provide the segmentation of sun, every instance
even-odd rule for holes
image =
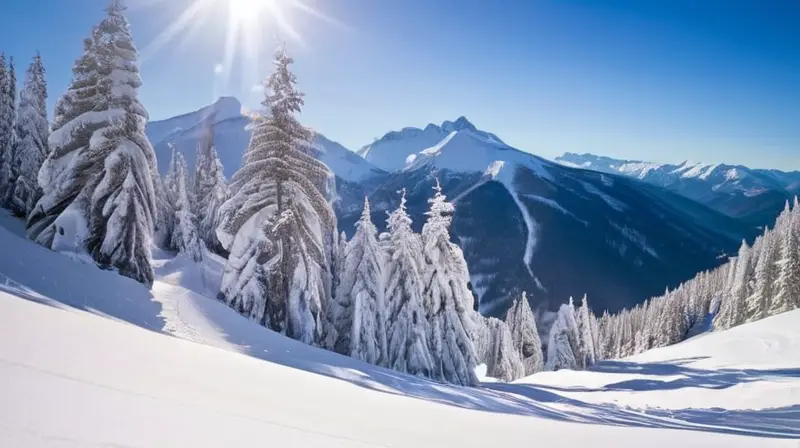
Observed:
[[[228,0],[230,15],[232,19],[240,22],[248,19],[248,17],[253,17],[261,13],[265,9],[271,9],[274,5],[275,0]]]
[[[311,0],[186,0],[190,3],[150,42],[142,50],[142,61],[146,61],[149,57],[163,48],[169,43],[177,40],[179,44],[190,43],[193,37],[201,34],[206,27],[225,27],[225,38],[223,54],[219,55],[219,61],[213,69],[215,76],[219,76],[223,84],[228,84],[233,62],[238,60],[242,67],[239,71],[242,75],[241,85],[251,86],[264,77],[262,60],[268,46],[275,45],[270,42],[270,37],[285,41],[292,41],[301,46],[307,46],[301,34],[292,24],[292,16],[297,13],[308,15],[338,27],[345,28],[341,23],[316,10],[307,3]],[[158,4],[165,5],[175,0],[138,0],[145,2],[149,5]]]

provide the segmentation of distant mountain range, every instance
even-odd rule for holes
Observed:
[[[784,205],[786,200],[791,198],[800,191],[800,171],[786,172],[775,170],[753,169],[741,165],[709,164],[686,162],[678,164],[661,164],[630,160],[622,160],[589,154],[566,153],[555,161],[568,166],[583,168],[605,173],[619,174],[635,178],[670,190],[708,206],[727,215],[744,221],[750,224],[760,226],[771,224]]]
[[[391,132],[354,153],[319,134],[316,142],[325,150],[321,158],[337,176],[337,196],[334,202],[340,228],[351,234],[366,195],[370,198],[375,225],[383,229],[387,212],[397,207],[400,188],[408,189],[408,207],[418,231],[421,227],[436,178],[455,205],[452,238],[462,246],[470,269],[472,288],[479,300],[482,314],[501,316],[521,290],[528,291],[532,305],[544,314],[570,298],[588,294],[595,311],[615,310],[637,303],[720,263],[726,255],[734,252],[742,238],[752,238],[757,229],[672,192],[630,178],[568,167],[513,148],[493,134],[478,129],[463,116],[454,121]],[[150,123],[146,131],[156,149],[160,170],[165,171],[173,147],[184,152],[191,166],[204,117],[214,114],[216,143],[228,176],[238,169],[249,138],[248,121],[235,98],[224,98],[209,107],[172,119]]]

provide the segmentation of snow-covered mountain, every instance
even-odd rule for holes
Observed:
[[[670,190],[704,204],[730,216],[741,219],[756,225],[771,223],[783,207],[785,201],[800,190],[800,172],[784,172],[776,170],[753,169],[739,165],[693,163],[688,161],[678,164],[662,164],[631,160],[622,160],[588,154],[566,153],[556,159],[557,163],[606,173],[619,174],[635,178]]]
[[[797,399],[800,358],[800,309],[623,360],[602,362],[589,371],[543,372],[512,383],[487,383],[468,388],[442,384],[371,365],[294,341],[258,325],[213,298],[213,286],[219,283],[220,260],[212,256],[197,264],[155,253],[156,278],[152,290],[125,277],[38,246],[24,236],[24,224],[0,210],[0,288],[0,447],[202,447],[270,445],[300,447],[484,447],[491,444],[509,448],[530,446],[532,440],[547,446],[676,447],[796,447],[800,414]]]
[[[211,105],[197,111],[172,118],[148,123],[146,133],[154,148],[158,162],[159,170],[162,174],[166,172],[171,157],[172,147],[183,153],[191,170],[195,163],[197,145],[203,135],[205,120],[210,119],[214,124],[215,143],[217,151],[223,164],[226,177],[230,178],[241,166],[243,153],[250,141],[249,118],[243,114],[241,104],[236,98],[223,97]],[[316,142],[323,152],[320,157],[338,176],[348,181],[359,181],[377,174],[381,174],[380,170],[337,143],[318,133]]]
[[[539,311],[552,310],[571,296],[579,297],[588,292],[593,308],[616,310],[662,292],[665,286],[675,286],[701,270],[717,266],[723,253],[734,253],[742,237],[750,237],[754,231],[729,218],[683,198],[630,179],[568,168],[511,147],[494,134],[482,131],[462,116],[455,121],[392,132],[359,151],[365,158],[320,135],[317,141],[325,151],[321,158],[338,175],[335,206],[340,228],[350,234],[360,214],[364,197],[369,195],[375,223],[383,229],[387,212],[397,207],[399,189],[406,188],[409,195],[409,209],[417,229],[421,229],[429,197],[437,177],[456,206],[453,228],[454,239],[463,247],[470,270],[473,288],[484,314],[502,315],[518,291],[525,290]],[[216,110],[216,144],[228,177],[238,169],[249,138],[246,117],[232,111],[241,108],[235,100],[226,98],[200,111],[148,125],[148,133],[155,146],[161,172],[165,171],[169,161],[171,144],[184,152],[191,167],[204,118]]]
[[[472,285],[484,314],[503,315],[516,291],[527,290],[534,305],[551,310],[570,297],[588,293],[595,308],[616,310],[661,292],[666,285],[674,286],[701,270],[717,265],[722,254],[732,252],[740,239],[755,232],[743,224],[677,195],[626,178],[568,168],[507,145],[495,135],[479,130],[463,116],[454,122],[394,132],[360,151],[370,162],[394,171],[379,182],[343,195],[338,211],[341,227],[348,229],[360,214],[360,197],[369,194],[376,223],[384,220],[385,212],[396,206],[398,189],[409,189],[409,207],[418,229],[422,224],[432,187],[437,177],[456,206],[453,228],[454,237],[464,250],[472,278]]]
[[[435,147],[454,134],[468,135],[497,146],[506,146],[496,135],[478,130],[469,120],[462,116],[454,121],[445,121],[441,125],[429,124],[423,129],[408,127],[398,131],[391,131],[371,144],[363,147],[356,152],[371,163],[384,170],[390,172],[401,170],[414,163],[419,154],[427,150],[429,152],[436,151]]]

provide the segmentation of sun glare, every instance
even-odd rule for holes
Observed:
[[[219,55],[219,62],[213,69],[214,75],[220,77],[223,84],[228,85],[232,64],[237,60],[241,65],[241,85],[250,87],[265,76],[262,58],[268,55],[274,42],[270,42],[270,38],[292,41],[302,46],[306,44],[300,33],[291,23],[292,13],[301,13],[337,26],[343,26],[338,22],[306,4],[308,0],[191,0],[190,4],[162,30],[156,38],[143,48],[142,55],[143,61],[170,43],[177,40],[179,44],[187,44],[207,26],[222,26],[226,28],[223,54]],[[164,4],[174,0],[146,0],[148,4],[157,3]]]
[[[229,4],[230,15],[232,19],[240,21],[245,21],[248,17],[252,17],[261,13],[261,10],[270,8],[275,0],[227,0]]]

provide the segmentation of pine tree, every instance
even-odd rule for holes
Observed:
[[[171,250],[172,239],[172,235],[175,225],[175,211],[171,201],[171,198],[165,185],[165,179],[155,170],[152,176],[156,205],[156,214],[154,228],[154,243],[159,247],[166,250]]]
[[[49,153],[48,141],[49,135],[49,125],[47,115],[47,86],[45,78],[45,70],[40,55],[37,54],[28,68],[23,89],[20,93],[20,100],[16,127],[17,141],[15,155],[18,174],[12,195],[11,208],[18,216],[26,216],[31,213],[36,202],[41,196],[41,190],[38,185],[38,173],[43,162]]]
[[[754,293],[747,299],[747,308],[746,321],[752,321],[759,320],[767,317],[772,299],[774,295],[775,283],[778,276],[778,271],[776,263],[778,255],[774,234],[767,229],[762,239],[762,245],[760,254],[756,263]]]
[[[210,116],[206,121],[203,137],[198,144],[194,178],[195,203],[194,210],[199,219],[199,233],[207,248],[216,253],[221,254],[225,252],[216,234],[219,210],[229,196],[229,192],[223,172],[223,167],[214,145],[214,136],[213,121]]]
[[[220,209],[220,224],[216,233],[224,248],[230,252],[224,274],[220,296],[232,307],[246,311],[252,317],[272,329],[307,343],[324,344],[323,307],[330,296],[330,261],[325,249],[326,236],[336,231],[335,216],[323,193],[327,187],[331,173],[325,165],[314,157],[318,153],[312,143],[312,133],[298,122],[295,116],[303,106],[303,95],[295,89],[296,79],[288,67],[293,61],[283,49],[278,49],[275,62],[276,70],[266,81],[267,95],[263,105],[269,109],[269,114],[254,116],[252,139],[244,156],[243,165],[231,179],[232,196]]]
[[[425,214],[429,217],[422,230],[423,252],[425,259],[424,283],[425,287],[425,306],[431,328],[429,335],[437,377],[449,383],[465,385],[477,385],[477,378],[475,374],[476,354],[472,339],[476,332],[472,315],[473,311],[473,297],[468,288],[469,275],[461,249],[450,241],[449,228],[454,207],[442,193],[441,186],[437,183],[434,197],[429,200],[430,210]]]
[[[563,369],[569,369],[574,370],[578,368],[579,332],[577,324],[575,320],[575,312],[571,298],[569,304],[565,304],[560,307],[556,319],[551,328],[549,338],[546,370],[555,371]]]
[[[780,230],[780,259],[776,262],[778,269],[777,278],[774,285],[775,292],[768,311],[770,316],[789,311],[800,307],[800,230],[795,224],[793,216],[800,208],[796,206],[791,215],[785,218],[781,229],[776,228],[776,231]]]
[[[7,207],[10,202],[16,178],[15,158],[14,154],[16,142],[15,128],[16,112],[16,81],[12,58],[10,66],[6,65],[4,53],[0,53],[0,207]]]
[[[85,44],[85,52],[72,69],[74,76],[68,90],[57,104],[49,144],[51,152],[40,170],[39,181],[44,193],[28,219],[29,236],[40,244],[55,250],[87,251],[101,268],[116,268],[121,274],[152,285],[153,273],[150,263],[150,251],[155,215],[155,197],[152,177],[155,170],[155,154],[143,131],[148,115],[138,99],[138,89],[141,85],[137,61],[138,56],[124,12],[125,8],[121,0],[112,0],[107,10],[107,15],[94,30]]]
[[[578,362],[579,368],[584,369],[597,361],[596,344],[593,333],[593,325],[592,320],[595,318],[588,306],[587,296],[584,295],[582,302],[576,313],[576,321],[578,326],[579,338]]]
[[[486,364],[486,372],[487,376],[499,379],[508,382],[521,378],[525,375],[525,368],[520,358],[520,354],[514,344],[514,340],[511,329],[507,323],[495,318],[486,318],[478,316],[477,323],[479,335],[475,342],[477,352],[481,362]]]
[[[389,258],[386,268],[385,298],[387,306],[387,319],[388,323],[387,334],[389,365],[392,369],[413,375],[431,378],[434,374],[433,360],[427,336],[429,331],[424,306],[423,278],[421,274],[423,262],[421,258],[422,246],[418,235],[414,233],[411,227],[412,222],[406,211],[406,197],[403,189],[398,208],[390,214],[387,220],[389,251]]]
[[[537,327],[536,322],[525,292],[523,292],[521,298],[514,301],[506,316],[506,323],[509,325],[515,348],[519,352],[524,368],[524,375],[531,375],[544,369],[544,362],[541,342]]]
[[[174,168],[174,189],[173,204],[176,220],[172,236],[172,246],[179,252],[185,254],[198,263],[202,259],[202,244],[197,233],[197,220],[191,209],[192,195],[189,186],[188,166],[182,153],[173,151],[173,161],[170,166]]]
[[[377,242],[377,229],[371,221],[369,203],[365,197],[363,213],[356,225],[356,231],[352,239],[347,245],[345,253],[344,266],[336,293],[338,312],[334,322],[339,338],[335,346],[336,351],[372,364],[388,365],[386,330],[386,312],[384,300],[384,286],[383,282],[384,256]]]

